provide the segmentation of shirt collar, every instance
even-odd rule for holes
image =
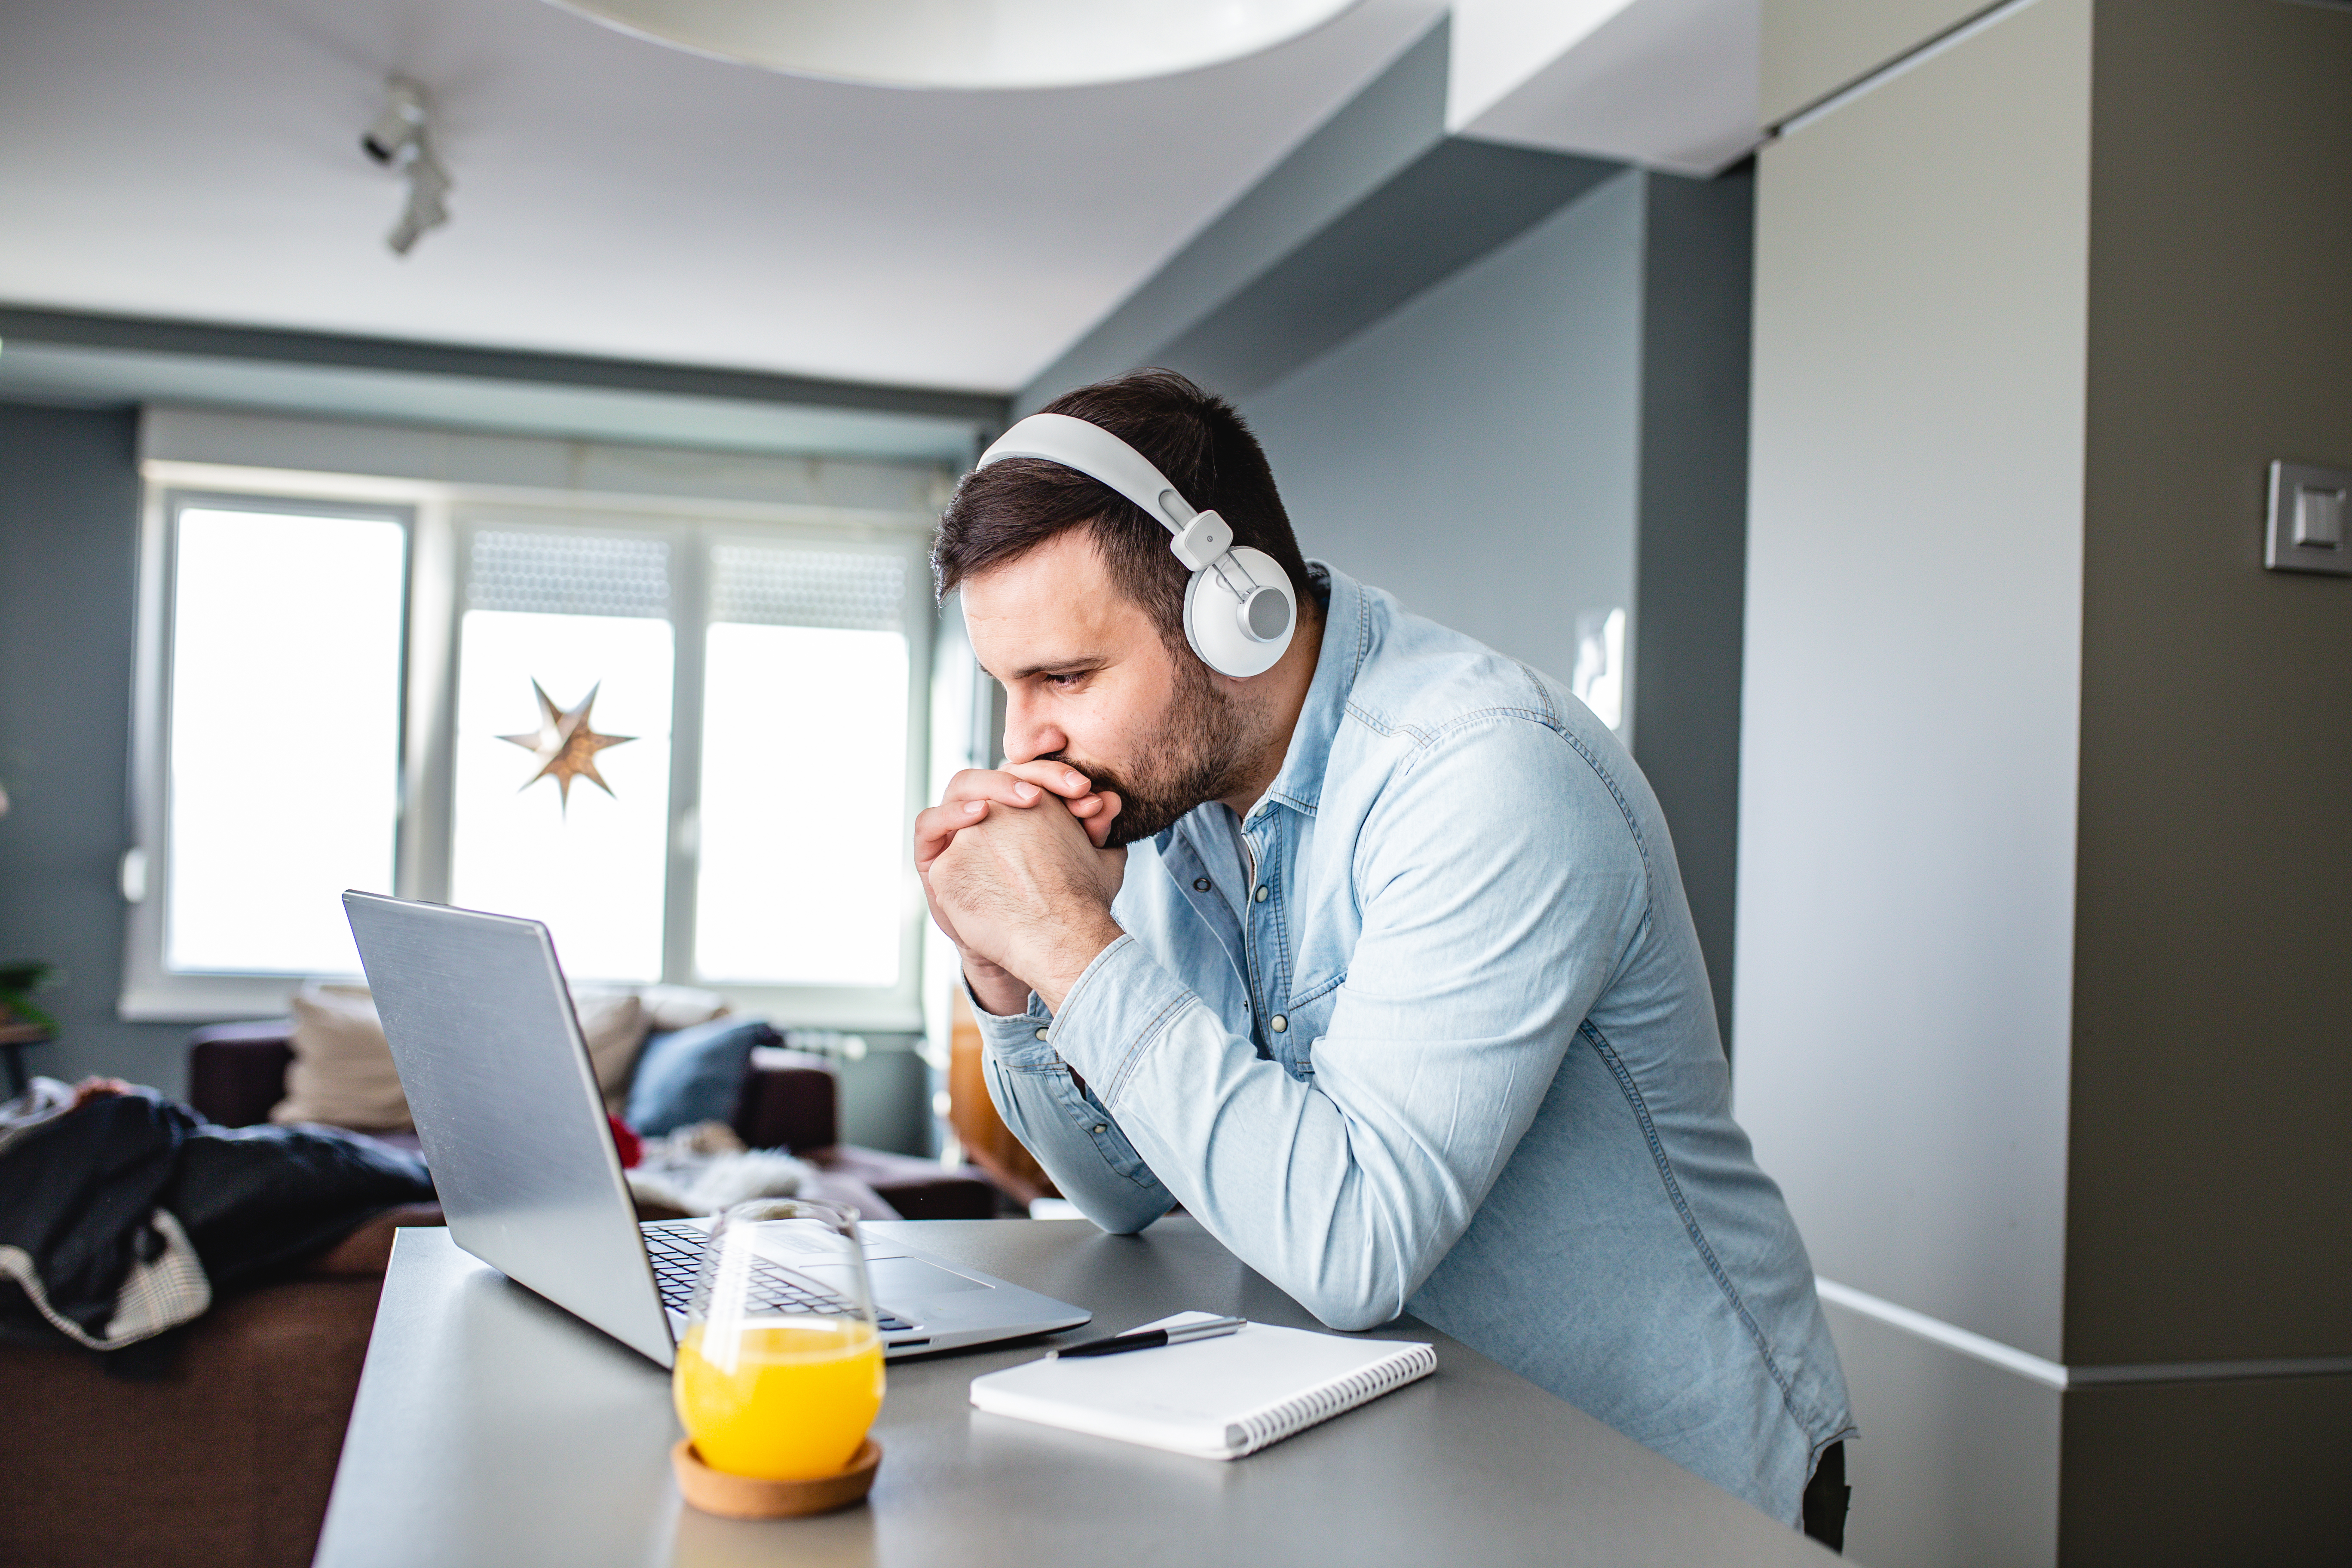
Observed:
[[[1322,562],[1307,563],[1315,584],[1328,588],[1318,664],[1291,737],[1284,763],[1263,799],[1276,801],[1312,816],[1317,812],[1331,748],[1366,652],[1365,600],[1360,584]]]
[[[1250,813],[1255,817],[1268,800],[1283,804],[1311,816],[1317,812],[1330,751],[1369,646],[1368,608],[1361,585],[1321,561],[1307,562],[1313,585],[1328,591],[1317,667],[1277,777]],[[1176,837],[1206,829],[1187,826],[1200,813],[1219,808],[1213,801],[1200,807],[1159,835],[1153,842],[1164,856]],[[1202,854],[1195,842],[1191,850],[1197,857]]]

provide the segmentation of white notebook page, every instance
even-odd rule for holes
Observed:
[[[1361,1339],[1252,1323],[1227,1336],[1101,1357],[1040,1360],[974,1379],[971,1403],[985,1411],[1209,1458],[1239,1458],[1431,1372],[1435,1363],[1433,1349],[1423,1342]],[[1140,1326],[1144,1329],[1171,1327],[1213,1315],[1192,1311]]]

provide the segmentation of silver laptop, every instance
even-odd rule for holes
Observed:
[[[453,1240],[504,1274],[666,1367],[671,1365],[706,1232],[698,1220],[638,1223],[550,933],[539,922],[347,891],[346,910]],[[903,1245],[866,1237],[866,1249],[887,1356],[925,1353],[1077,1327],[1090,1312]]]

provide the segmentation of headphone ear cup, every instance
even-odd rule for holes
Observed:
[[[1287,624],[1276,637],[1261,642],[1243,627],[1240,602],[1219,578],[1214,565],[1194,573],[1186,589],[1183,623],[1188,645],[1211,670],[1241,679],[1263,673],[1279,660],[1297,634],[1298,616],[1296,589],[1279,565],[1264,552],[1239,546],[1229,554],[1255,583],[1277,592],[1288,609]]]

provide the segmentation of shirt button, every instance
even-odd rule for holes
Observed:
[[[1256,889],[1254,896],[1255,901],[1262,903],[1267,900],[1270,895],[1268,887],[1262,885]]]
[[[1287,1025],[1286,1016],[1280,1015],[1276,1015],[1270,1021],[1270,1027],[1278,1034],[1286,1031]]]
[[[1093,1133],[1099,1135],[1107,1132],[1107,1124],[1097,1123],[1092,1129]]]
[[[1039,1041],[1046,1041],[1049,1037],[1048,1028],[1039,1027],[1034,1032],[1034,1037]]]
[[[1205,877],[1194,879],[1192,885],[1193,889],[1197,891],[1205,892],[1211,890],[1213,885],[1211,879]]]

